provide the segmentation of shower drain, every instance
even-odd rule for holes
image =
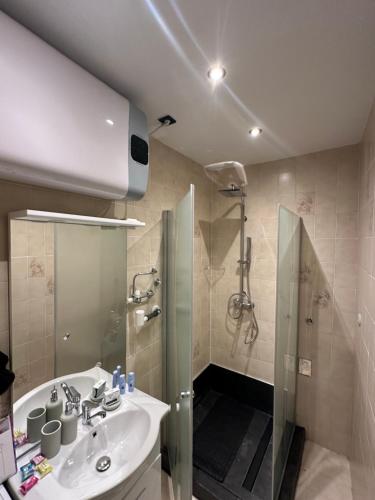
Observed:
[[[111,460],[110,457],[107,456],[103,456],[99,458],[96,464],[96,470],[100,472],[103,472],[109,469],[111,464]]]

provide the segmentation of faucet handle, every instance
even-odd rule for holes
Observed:
[[[82,403],[82,409],[93,409],[98,407],[99,405],[96,403],[90,400],[84,400]]]
[[[98,407],[99,405],[89,400],[84,400],[82,403],[82,421],[83,425],[92,425],[91,421],[94,417],[101,416],[103,419],[106,415],[106,411],[103,409],[98,410],[95,414],[91,415],[91,410]]]
[[[69,386],[64,382],[61,383],[61,388],[62,388],[65,394],[68,401],[71,402],[72,402],[72,396]]]
[[[70,386],[70,388],[71,398],[73,403],[76,404],[80,403],[81,397],[81,395],[74,386]]]

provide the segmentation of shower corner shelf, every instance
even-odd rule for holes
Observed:
[[[9,213],[9,219],[24,220],[38,222],[57,222],[75,224],[99,226],[119,227],[130,228],[134,229],[140,227],[144,227],[145,223],[136,219],[119,219],[96,217],[72,214],[51,212],[26,209]]]
[[[225,267],[221,266],[205,266],[203,269],[206,271],[225,271]]]

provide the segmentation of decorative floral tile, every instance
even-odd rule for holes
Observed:
[[[314,295],[314,303],[320,307],[324,308],[328,307],[328,305],[331,299],[331,295],[327,289],[324,289]]]
[[[37,278],[45,277],[45,266],[43,261],[37,258],[32,258],[29,264],[29,277],[39,277]]]
[[[300,271],[300,283],[306,283],[310,281],[310,278],[312,274],[312,270],[310,266],[306,263],[302,265]]]
[[[297,212],[302,215],[310,215],[314,213],[314,193],[298,193],[297,196]]]

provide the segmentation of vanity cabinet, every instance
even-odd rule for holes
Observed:
[[[134,486],[122,497],[122,500],[161,500],[161,456],[160,454],[154,462],[147,470],[138,480]]]

